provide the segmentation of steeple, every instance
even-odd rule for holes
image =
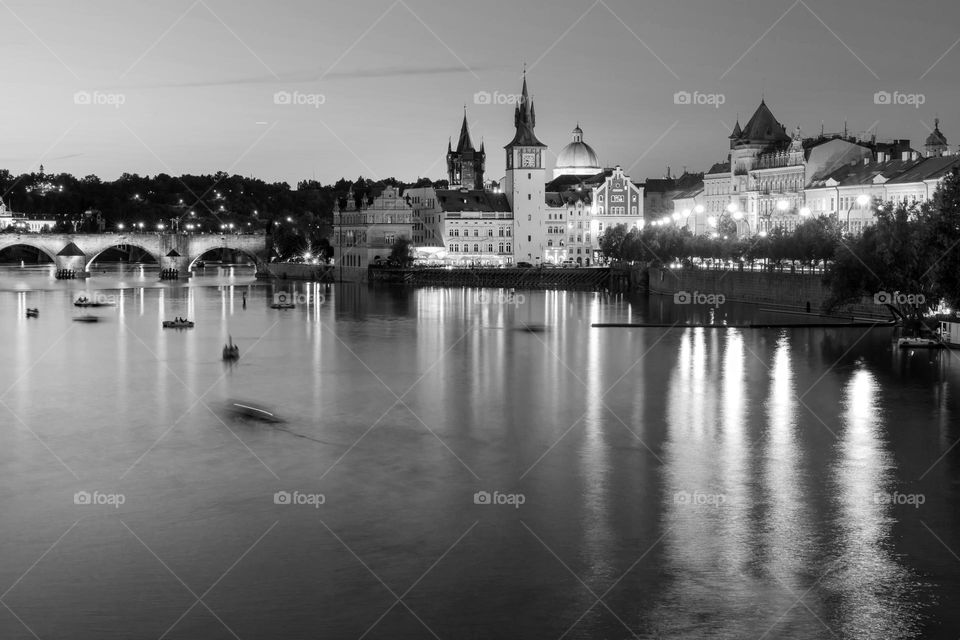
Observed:
[[[505,148],[516,146],[531,146],[546,147],[536,137],[534,132],[536,117],[534,105],[529,95],[525,69],[524,69],[522,89],[520,98],[515,109],[515,124],[516,132],[514,138]]]
[[[470,138],[466,113],[466,107],[464,107],[464,112],[460,135],[458,143],[457,152],[462,153],[468,150],[473,151],[474,149]]]

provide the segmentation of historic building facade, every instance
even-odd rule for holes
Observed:
[[[379,257],[385,259],[389,256],[393,243],[400,237],[413,238],[413,209],[405,197],[401,196],[397,187],[386,186],[381,193],[368,202],[361,202],[358,207],[351,194],[347,201],[352,207],[334,210],[334,233],[335,247],[339,247],[339,262],[342,266],[365,267]]]

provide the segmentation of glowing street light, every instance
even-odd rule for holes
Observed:
[[[737,211],[739,210],[739,206],[736,202],[732,202],[727,205],[726,210],[728,212],[732,214]]]
[[[811,211],[809,207],[801,207],[799,211],[800,216],[804,217],[808,217],[811,215]]]
[[[694,212],[698,214],[700,214],[704,213],[705,209],[703,205],[696,205],[694,208]]]
[[[117,229],[119,230],[123,230],[124,228],[124,224],[122,223],[117,223]]]
[[[858,205],[862,208],[867,206],[871,201],[870,195],[862,194],[857,197],[856,201]]]
[[[787,211],[790,207],[790,203],[787,200],[781,199],[776,202],[776,207],[778,211],[783,212]]]

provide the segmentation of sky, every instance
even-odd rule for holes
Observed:
[[[729,134],[738,116],[743,125],[763,98],[791,133],[798,124],[805,135],[842,130],[885,138],[908,138],[920,149],[937,116],[951,145],[960,142],[960,2],[873,0],[550,0],[355,0],[349,3],[311,0],[100,0],[5,0],[0,4],[5,26],[0,48],[4,84],[0,136],[0,167],[18,173],[39,169],[113,179],[126,172],[144,175],[227,172],[293,184],[305,178],[331,183],[342,177],[445,179],[446,140],[457,138],[465,104],[473,140],[486,142],[488,178],[499,179],[504,173],[504,146],[513,136],[513,101],[520,88],[524,63],[537,114],[537,135],[548,147],[548,170],[578,122],[604,166],[620,165],[635,180],[704,169],[726,159]]]

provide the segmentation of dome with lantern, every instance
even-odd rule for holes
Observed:
[[[591,146],[583,141],[583,132],[578,123],[572,134],[572,142],[565,146],[558,155],[554,171],[554,178],[566,175],[591,176],[602,171],[597,155]]]

